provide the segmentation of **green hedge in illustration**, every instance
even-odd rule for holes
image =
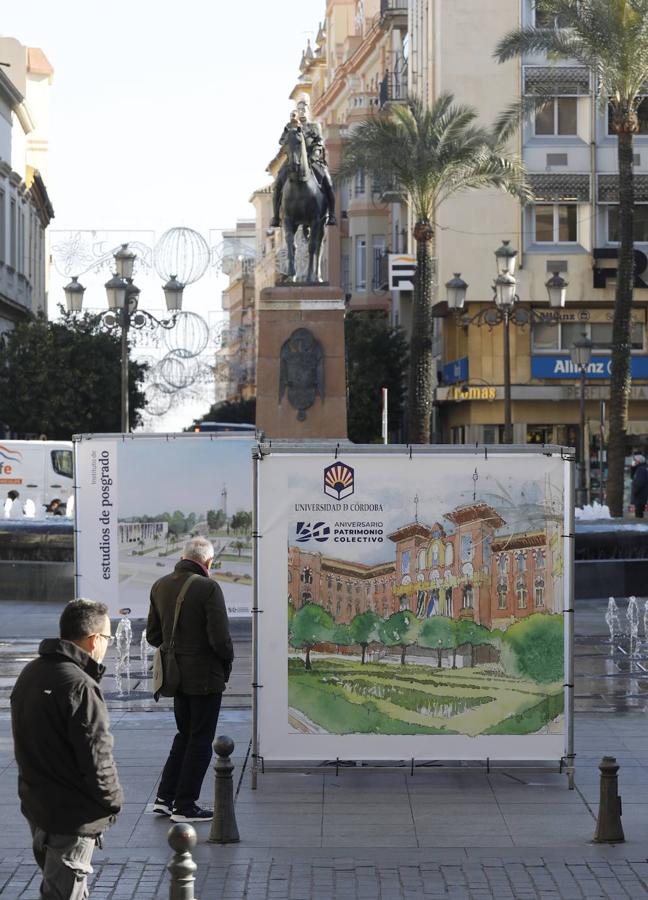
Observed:
[[[346,698],[343,688],[330,684],[323,684],[315,674],[308,674],[302,668],[300,675],[291,674],[289,681],[289,705],[302,712],[312,721],[328,732],[334,734],[372,733],[378,734],[452,734],[457,732],[443,728],[426,727],[394,719],[378,710],[374,702],[353,703]]]
[[[520,735],[536,733],[564,711],[564,697],[563,692],[550,695],[537,704],[520,713],[506,718],[497,724],[484,731],[484,734],[495,735],[499,734],[512,735]]]
[[[563,678],[564,662],[564,650],[563,615],[539,613],[531,616],[510,626],[503,635],[501,661],[504,669],[511,675],[530,679],[538,683],[551,683]]]

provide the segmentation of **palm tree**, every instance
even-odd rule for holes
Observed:
[[[417,263],[414,285],[408,404],[408,438],[411,443],[429,443],[433,392],[432,320],[434,237],[434,217],[439,206],[453,194],[470,189],[493,187],[501,188],[525,201],[531,198],[520,161],[504,149],[503,131],[476,126],[477,111],[469,106],[456,104],[452,94],[442,94],[429,107],[416,97],[390,107],[389,113],[371,117],[353,129],[344,144],[339,176],[349,178],[359,171],[367,172],[381,183],[394,184],[405,192],[413,210]]]
[[[602,107],[610,109],[612,129],[618,138],[619,202],[619,250],[612,337],[607,502],[613,517],[623,514],[623,484],[625,449],[631,379],[630,360],[631,315],[634,273],[633,241],[634,195],[633,170],[633,139],[639,128],[637,109],[648,79],[648,0],[538,0],[537,7],[542,13],[554,18],[556,28],[527,27],[511,31],[497,45],[495,56],[501,62],[530,53],[545,53],[551,57],[574,60],[588,67],[596,79],[595,90]]]

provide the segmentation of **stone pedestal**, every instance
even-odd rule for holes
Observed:
[[[298,440],[303,439],[347,439],[345,350],[344,335],[344,294],[340,288],[321,285],[287,285],[261,290],[258,314],[258,342],[256,426],[270,439]],[[304,410],[301,421],[299,410],[290,403],[285,387],[280,400],[281,376],[281,350],[297,329],[306,329],[320,343],[323,353],[323,398],[317,393],[311,406]]]

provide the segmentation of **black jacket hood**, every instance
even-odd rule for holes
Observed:
[[[38,651],[40,656],[46,657],[55,655],[63,657],[68,659],[75,663],[99,684],[106,670],[105,666],[97,662],[85,651],[73,642],[58,638],[49,638],[41,641]]]

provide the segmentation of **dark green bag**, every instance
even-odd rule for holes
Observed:
[[[178,595],[176,602],[173,626],[170,640],[168,645],[163,644],[155,650],[153,662],[153,697],[157,702],[160,696],[171,697],[177,693],[181,682],[180,672],[175,651],[175,633],[182,603],[186,595],[189,586],[193,579],[201,576],[191,573],[184,583]]]

